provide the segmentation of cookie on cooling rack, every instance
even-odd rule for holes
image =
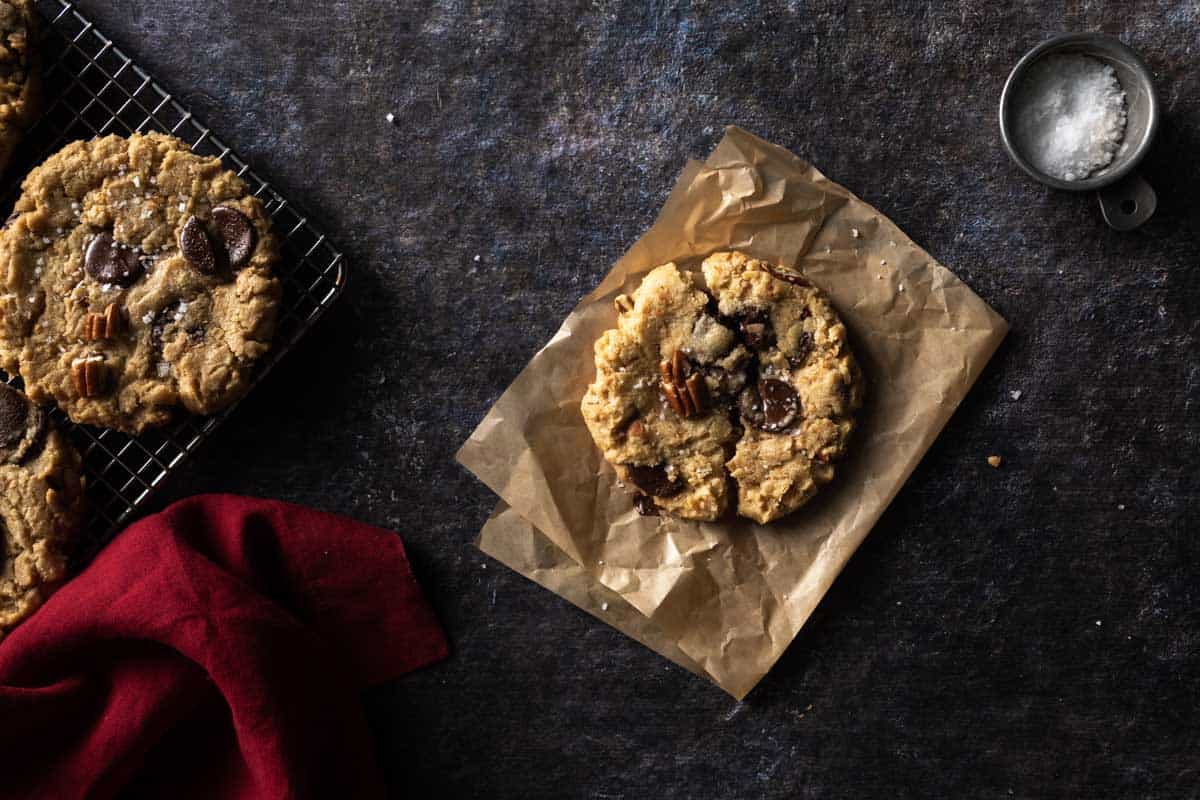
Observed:
[[[80,457],[62,433],[54,427],[43,411],[31,403],[18,391],[0,383],[0,533],[5,547],[0,557],[0,636],[34,611],[65,576],[68,554],[78,534],[82,519],[83,495]]]
[[[797,275],[738,253],[716,253],[702,263],[703,280],[669,263],[650,272],[633,295],[617,297],[618,327],[603,334],[595,345],[596,378],[586,392],[580,409],[595,441],[623,481],[639,489],[638,510],[659,509],[692,520],[715,520],[726,511],[735,484],[738,514],[764,524],[798,509],[834,476],[833,463],[842,456],[862,399],[862,378],[846,342],[846,329],[823,293]]]
[[[21,375],[31,400],[56,403],[72,420],[136,433],[168,422],[177,406],[195,414],[211,414],[228,406],[247,389],[256,361],[267,352],[274,332],[281,285],[272,272],[280,251],[261,202],[219,159],[194,155],[183,141],[159,133],[126,137],[112,136],[71,143],[33,170],[24,182],[12,216],[0,235],[0,367]]]
[[[6,167],[16,146],[36,114],[39,83],[37,49],[37,15],[33,0],[0,0],[0,172]]]

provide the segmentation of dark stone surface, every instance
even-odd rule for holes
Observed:
[[[382,762],[396,796],[584,797],[1193,796],[1200,781],[1200,552],[1193,518],[1200,510],[1200,322],[1199,13],[1194,3],[766,3],[506,3],[244,2],[88,0],[79,5],[286,193],[315,213],[349,254],[350,284],[343,301],[169,488],[162,501],[208,490],[277,496],[401,531],[454,645],[451,660],[366,695]],[[495,499],[451,460],[457,446],[566,313],[650,222],[686,158],[708,152],[726,123],[737,123],[806,157],[889,215],[1012,321],[1013,334],[779,666],[742,705],[479,554],[469,545]],[[1006,71],[1028,47],[1061,30],[1104,30],[1130,42],[1156,71],[1167,119],[1145,172],[1160,194],[1160,212],[1145,230],[1120,236],[1102,225],[1094,198],[1051,192],[1024,178],[1001,152],[994,115]],[[990,452],[1005,455],[1000,471],[984,465]]]

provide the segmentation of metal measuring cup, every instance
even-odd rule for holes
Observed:
[[[1155,211],[1157,200],[1154,189],[1134,170],[1150,147],[1159,123],[1160,109],[1150,70],[1137,54],[1118,39],[1099,33],[1078,33],[1056,36],[1034,47],[1019,60],[1007,79],[1001,95],[999,117],[1002,142],[1007,153],[1024,172],[1045,185],[1068,191],[1097,191],[1103,217],[1109,226],[1120,231],[1132,230],[1147,221]],[[1019,102],[1021,85],[1030,67],[1048,54],[1077,53],[1095,58],[1113,67],[1126,96],[1127,116],[1125,135],[1121,146],[1108,166],[1082,180],[1066,181],[1045,174],[1032,165],[1018,149],[1015,138],[1015,102]]]

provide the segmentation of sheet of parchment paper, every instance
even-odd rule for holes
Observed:
[[[458,453],[458,460],[503,498],[478,538],[480,549],[740,699],[745,696],[779,658],[954,411],[1006,333],[1006,321],[884,216],[798,157],[733,126],[705,162],[687,165],[652,228],[623,256],[502,395]],[[593,342],[615,323],[614,295],[633,290],[647,271],[670,260],[690,268],[708,253],[733,248],[797,270],[828,293],[845,322],[867,382],[866,401],[857,430],[835,480],[804,508],[774,523],[694,523],[666,517],[641,517],[590,439],[578,406],[594,374]]]

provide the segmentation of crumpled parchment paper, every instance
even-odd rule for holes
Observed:
[[[498,400],[459,452],[458,460],[503,498],[476,542],[483,551],[738,698],[742,699],[776,662],[938,434],[1005,335],[1007,322],[884,216],[796,156],[733,126],[706,160],[686,166],[652,228],[633,245]],[[666,517],[641,517],[590,439],[578,406],[593,373],[593,342],[615,323],[614,296],[635,289],[644,273],[669,260],[691,267],[710,252],[734,249],[796,269],[828,293],[845,322],[866,379],[866,403],[848,453],[833,483],[796,513],[764,527],[750,522],[694,523]]]

